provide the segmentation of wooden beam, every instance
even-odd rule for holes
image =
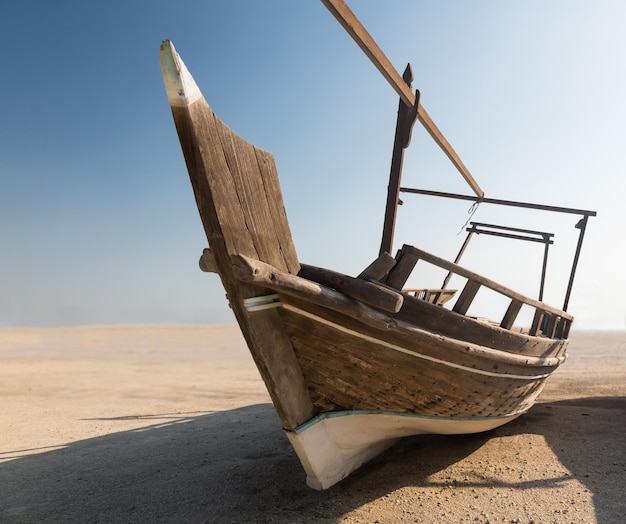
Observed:
[[[529,335],[534,336],[538,336],[544,316],[547,313],[543,310],[538,308],[535,312],[531,326],[529,331]]]
[[[357,278],[365,280],[372,280],[381,281],[386,277],[389,272],[397,263],[396,259],[386,252],[383,252],[380,256],[359,274]]]
[[[416,98],[411,89],[403,79],[368,32],[343,0],[322,0],[323,3],[373,63],[400,97],[404,103],[411,107],[416,105]],[[479,198],[483,197],[484,193],[469,171],[419,101],[417,107],[417,117],[427,131],[452,162],[474,192]]]
[[[234,275],[242,281],[266,288],[282,294],[356,318],[360,321],[380,329],[395,329],[399,326],[396,320],[384,313],[327,286],[280,270],[264,262],[241,255],[234,255],[232,259],[233,263]]]
[[[301,264],[301,270],[297,276],[313,281],[336,290],[350,297],[360,301],[375,308],[394,313],[396,313],[401,309],[404,299],[403,295],[392,289],[373,282],[366,281],[360,278],[353,278],[331,270],[305,264]]]
[[[385,284],[393,288],[400,290],[402,289],[418,261],[419,257],[412,253],[407,253],[401,250],[398,254],[398,262],[390,272],[390,273]]]

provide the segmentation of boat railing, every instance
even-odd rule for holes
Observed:
[[[563,311],[567,311],[572,290],[575,275],[581,251],[587,224],[589,218],[597,215],[596,211],[555,206],[491,198],[484,197],[480,198],[469,195],[464,195],[434,191],[412,188],[400,187],[399,192],[463,200],[467,200],[482,204],[492,204],[504,206],[531,209],[542,211],[579,215],[581,217],[576,223],[574,227],[579,230],[578,239],[574,255],[567,288],[563,305]],[[541,289],[540,296],[543,292],[543,289]],[[546,277],[543,274],[542,279]]]
[[[466,279],[466,284],[459,294],[451,310],[462,315],[466,315],[479,290],[484,287],[496,292],[510,299],[509,305],[499,324],[504,329],[512,329],[521,309],[525,304],[536,310],[528,334],[534,336],[541,335],[551,338],[563,339],[568,337],[573,316],[559,309],[521,294],[479,274],[473,272],[459,265],[410,245],[404,245],[396,257],[397,263],[389,273],[385,284],[396,289],[402,289],[418,261],[422,260]]]

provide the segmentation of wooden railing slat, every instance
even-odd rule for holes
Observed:
[[[536,309],[532,324],[529,333],[532,337],[533,336],[537,335],[540,329],[541,324],[546,312],[540,309]]]
[[[457,313],[465,315],[477,293],[481,286],[481,284],[474,280],[468,280],[460,295],[455,304],[452,310]]]
[[[386,252],[383,252],[380,256],[359,274],[357,278],[365,280],[371,280],[382,281],[387,276],[390,271],[397,263],[396,259]]]
[[[513,325],[522,306],[523,302],[516,299],[512,299],[510,304],[501,322],[500,327],[507,329],[510,329]]]
[[[546,328],[542,334],[550,338],[554,338],[560,318],[559,316],[555,315],[550,315],[547,323]]]
[[[387,285],[395,289],[401,290],[409,277],[419,259],[420,258],[413,253],[401,251],[399,254],[398,262],[390,272],[386,282]]]

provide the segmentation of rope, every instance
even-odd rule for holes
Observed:
[[[469,217],[468,217],[466,221],[458,232],[457,235],[461,234],[465,229],[470,222],[472,220],[473,216],[478,209],[482,201],[482,196],[481,198],[472,203],[472,204],[468,210]]]

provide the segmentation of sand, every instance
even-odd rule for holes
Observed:
[[[626,521],[625,463],[626,419],[626,332],[573,332],[569,360],[554,374],[538,404],[519,420],[486,434],[450,437],[422,436],[406,439],[329,490],[317,493],[306,486],[304,472],[281,429],[280,424],[236,326],[97,326],[57,329],[1,329],[0,339],[0,523],[168,522],[379,523],[411,522],[438,523],[617,523]]]

